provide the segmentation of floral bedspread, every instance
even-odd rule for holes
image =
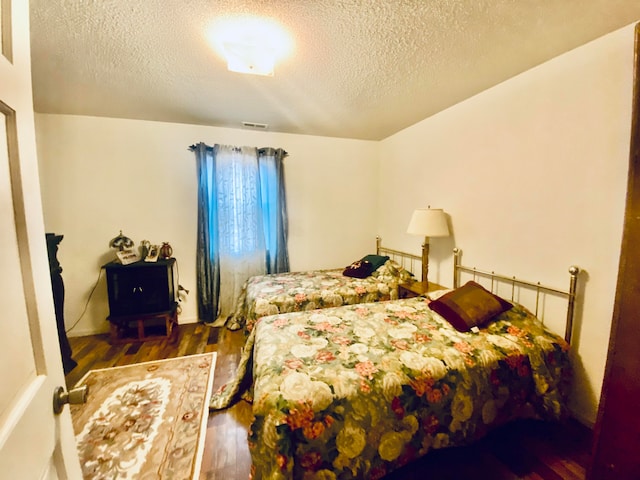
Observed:
[[[324,479],[379,478],[433,449],[465,444],[479,438],[492,428],[519,417],[559,419],[566,414],[566,396],[571,376],[567,343],[561,338],[546,331],[540,322],[523,307],[516,305],[479,332],[460,333],[428,308],[428,300],[420,297],[403,300],[353,305],[310,312],[282,314],[261,318],[248,338],[238,378],[215,394],[211,402],[212,409],[225,408],[236,399],[243,376],[253,374],[253,422],[249,436],[254,479]]]
[[[415,281],[413,275],[394,261],[389,260],[369,277],[362,279],[354,278],[343,275],[343,269],[321,270],[263,275],[249,278],[243,287],[236,304],[235,312],[227,327],[233,330],[244,328],[247,333],[252,330],[257,318],[280,313],[304,311],[361,303],[383,301],[398,298],[398,284]]]

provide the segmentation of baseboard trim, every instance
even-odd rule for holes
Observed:
[[[187,317],[185,318],[181,316],[179,316],[178,320],[178,324],[188,324],[197,323],[198,321],[197,317]]]
[[[589,419],[577,412],[571,410],[570,414],[572,418],[586,427],[592,430],[594,429],[595,423],[593,420]]]

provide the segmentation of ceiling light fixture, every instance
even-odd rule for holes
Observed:
[[[240,17],[222,17],[210,28],[208,37],[215,50],[227,61],[227,68],[231,71],[256,75],[273,76],[276,62],[283,59],[293,51],[293,42],[290,36],[281,25],[271,19],[247,16]]]
[[[268,76],[273,76],[275,63],[275,51],[267,46],[224,42],[224,49],[227,62],[228,70],[240,73]]]

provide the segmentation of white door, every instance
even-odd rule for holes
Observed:
[[[49,272],[37,166],[31,80],[28,0],[0,0],[0,307],[0,480],[80,479],[81,475],[68,406],[58,416],[53,413],[53,393],[56,386],[64,384]]]

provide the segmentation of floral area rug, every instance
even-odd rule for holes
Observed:
[[[89,386],[88,401],[85,405],[72,405],[71,412],[79,455],[85,479],[137,479],[189,480],[198,478],[200,469],[216,359],[216,353],[209,353],[90,371],[76,384]]]

